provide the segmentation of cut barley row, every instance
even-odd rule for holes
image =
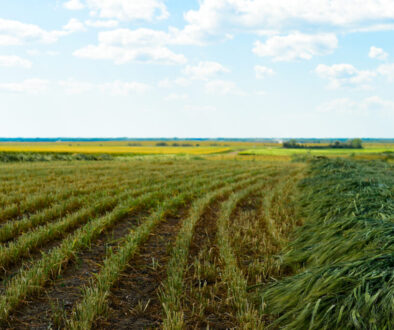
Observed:
[[[105,300],[109,293],[110,288],[117,279],[120,273],[126,266],[128,261],[135,252],[141,242],[144,241],[150,232],[165,216],[171,209],[178,207],[192,198],[203,194],[208,190],[216,189],[226,183],[234,181],[234,177],[227,180],[217,178],[214,183],[200,188],[197,183],[193,183],[194,190],[179,196],[175,199],[169,201],[159,210],[155,213],[141,226],[127,237],[125,245],[121,247],[117,253],[109,256],[104,263],[104,267],[98,276],[96,283],[85,291],[84,297],[76,309],[70,324],[73,329],[86,329],[90,328],[92,323],[96,316],[101,314],[105,309]]]
[[[201,199],[196,202],[193,206],[189,217],[185,220],[177,238],[168,267],[168,277],[164,284],[164,288],[161,297],[162,302],[165,314],[165,318],[163,324],[166,329],[180,329],[184,327],[184,323],[181,298],[183,291],[183,278],[186,267],[188,253],[195,226],[198,220],[207,206],[215,200],[247,185],[252,184],[267,175],[264,173],[242,181],[232,185],[225,187],[218,191],[209,193]]]
[[[144,205],[151,205],[156,201],[152,200],[153,195],[149,193],[137,199],[131,198],[115,208],[111,213],[101,218],[93,220],[80,229],[73,235],[65,239],[59,247],[54,249],[48,254],[44,255],[43,258],[33,265],[30,269],[22,271],[10,281],[6,288],[5,293],[0,299],[0,319],[6,318],[9,312],[27,295],[39,289],[47,280],[51,276],[57,273],[61,268],[64,263],[100,233],[130,212],[134,212]],[[167,191],[163,191],[157,195],[166,196],[171,196],[171,190]]]
[[[42,246],[44,244],[62,237],[68,232],[74,228],[83,224],[93,217],[98,216],[114,208],[116,204],[127,198],[134,197],[145,194],[147,200],[151,199],[159,202],[166,195],[159,190],[167,186],[180,189],[184,186],[189,186],[190,182],[182,184],[183,178],[172,181],[167,181],[163,184],[148,186],[144,186],[140,189],[123,191],[121,194],[105,198],[96,202],[92,207],[81,210],[56,222],[48,224],[21,236],[14,242],[10,242],[9,246],[0,246],[0,267],[4,268],[9,264],[17,261],[21,261],[21,258],[28,255],[32,249]],[[214,175],[209,172],[208,176]]]
[[[50,208],[34,214],[29,217],[25,217],[17,221],[13,220],[6,223],[0,227],[0,242],[9,240],[19,234],[35,227],[46,223],[53,219],[59,218],[64,215],[72,213],[72,211],[77,210],[84,205],[88,205],[94,203],[99,205],[104,198],[112,195],[116,196],[120,192],[130,186],[137,186],[148,187],[155,189],[156,187],[151,185],[159,184],[165,180],[169,180],[173,177],[179,177],[189,172],[179,172],[175,174],[168,174],[164,180],[160,175],[160,180],[154,180],[149,176],[149,186],[146,177],[142,177],[135,179],[122,181],[122,185],[120,188],[117,182],[113,182],[111,186],[112,190],[105,190],[106,186],[97,185],[94,189],[99,190],[93,195],[75,197],[71,198],[65,202],[61,201]],[[92,190],[85,192],[92,194]]]

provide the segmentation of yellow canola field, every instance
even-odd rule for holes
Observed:
[[[0,152],[46,152],[69,153],[79,153],[102,154],[159,154],[187,154],[198,155],[218,153],[228,152],[231,148],[219,147],[177,147],[139,146],[128,146],[84,145],[47,144],[0,144]]]

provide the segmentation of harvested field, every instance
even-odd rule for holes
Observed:
[[[17,329],[127,329],[240,328],[249,329],[285,327],[299,329],[324,327],[325,323],[330,328],[390,328],[393,302],[393,239],[392,166],[386,163],[337,160],[322,160],[309,163],[225,160],[162,159],[117,160],[94,162],[84,161],[7,164],[0,165],[0,320],[2,328]],[[372,318],[366,317],[368,308],[372,309]]]

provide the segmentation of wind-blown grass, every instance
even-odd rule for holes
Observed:
[[[305,218],[305,225],[295,232],[295,238],[284,253],[283,267],[288,267],[298,274],[274,283],[262,290],[261,296],[263,300],[264,312],[277,317],[274,326],[278,325],[290,329],[320,328],[327,329],[350,329],[354,328],[371,329],[392,329],[394,316],[394,212],[393,193],[394,181],[392,165],[381,162],[358,162],[347,160],[320,160],[312,163],[310,176],[301,182],[302,196],[301,216]]]

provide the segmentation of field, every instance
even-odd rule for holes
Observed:
[[[391,329],[394,310],[394,269],[393,166],[390,162],[337,159],[320,159],[303,162],[274,161],[254,159],[221,159],[199,157],[130,157],[96,161],[63,161],[0,163],[0,326],[7,328],[67,329],[224,328],[260,329],[264,328],[311,329]],[[221,150],[223,146],[196,146],[191,149],[217,148]],[[227,146],[233,151],[240,146]]]
[[[364,143],[364,149],[283,149],[280,143],[262,142],[202,140],[172,140],[148,140],[146,141],[123,141],[71,142],[0,142],[0,162],[8,158],[15,158],[43,160],[52,159],[55,154],[55,159],[83,159],[87,160],[92,157],[117,158],[125,157],[148,156],[201,156],[211,159],[255,159],[273,161],[288,161],[295,157],[314,156],[321,155],[329,157],[350,157],[362,159],[392,159],[394,152],[394,143]],[[311,147],[320,145],[315,143],[308,143]]]
[[[124,143],[123,144],[103,143],[80,143],[76,144],[68,143],[30,143],[28,144],[24,143],[16,144],[4,143],[0,145],[0,152],[27,152],[50,153],[71,153],[94,154],[112,154],[116,155],[123,154],[149,155],[162,154],[180,154],[185,153],[195,155],[217,153],[227,152],[231,149],[227,147],[213,146],[176,146],[158,146],[152,145],[130,146]]]

